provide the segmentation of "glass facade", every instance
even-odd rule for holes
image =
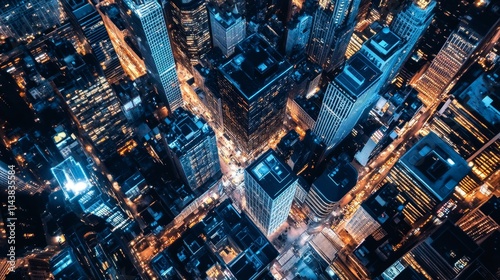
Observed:
[[[320,1],[320,6],[315,12],[310,41],[307,49],[307,53],[312,61],[322,66],[325,71],[330,71],[339,66],[344,62],[344,58],[351,36],[354,31],[355,19],[360,2],[360,0],[337,0],[335,1]]]
[[[116,153],[117,149],[127,142],[131,137],[130,129],[127,125],[125,116],[121,110],[120,102],[104,76],[101,76],[92,71],[88,66],[84,65],[77,69],[71,72],[70,79],[60,83],[58,86],[59,91],[75,117],[80,127],[88,136],[103,158],[105,159]]]
[[[166,139],[170,150],[170,155],[174,162],[184,182],[193,190],[209,182],[213,181],[221,176],[221,170],[218,153],[217,144],[214,131],[204,120],[194,116],[181,109],[174,111],[174,119],[167,133]]]
[[[239,147],[249,154],[263,147],[263,143],[267,143],[280,129],[283,124],[286,109],[287,95],[287,84],[292,69],[291,65],[284,59],[263,39],[258,35],[253,35],[238,45],[241,49],[237,55],[219,67],[218,76],[218,84],[221,92],[224,128],[227,133],[233,137]]]
[[[482,37],[468,26],[466,22],[462,22],[456,31],[451,34],[429,67],[416,82],[414,86],[419,92],[419,97],[426,106],[433,104],[442,94],[450,90],[457,75],[477,47]]]
[[[172,24],[172,38],[187,55],[192,64],[196,64],[210,49],[210,42],[211,38],[210,35],[208,13],[206,1],[199,0],[183,1],[176,0],[174,1],[169,1],[171,17],[170,24]]]
[[[109,83],[114,84],[125,77],[125,73],[121,65],[110,38],[105,27],[102,19],[95,7],[85,0],[72,1],[66,0],[62,0],[62,4],[72,24],[78,32],[81,41],[96,58],[103,71],[105,76]]]
[[[167,103],[171,112],[183,105],[175,63],[171,47],[166,24],[162,8],[158,2],[153,0],[138,1],[138,4],[131,0],[124,0],[127,11],[124,16],[128,19],[132,33],[137,36],[140,50],[149,73],[153,79],[163,101]]]

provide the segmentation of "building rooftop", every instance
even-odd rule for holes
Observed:
[[[346,162],[338,162],[334,167],[324,172],[323,173],[313,184],[314,188],[318,191],[318,194],[322,195],[325,200],[332,202],[338,202],[355,186],[357,182],[358,174],[355,168],[350,164]]]
[[[229,5],[225,5],[219,6],[213,4],[209,4],[208,9],[211,14],[212,18],[220,24],[225,28],[228,28],[239,21],[242,17],[241,16],[237,10],[236,5],[232,10]]]
[[[253,177],[267,193],[272,199],[277,197],[298,178],[294,175],[289,166],[282,161],[274,150],[270,149],[262,155],[246,168],[245,171],[248,175]]]
[[[214,135],[213,131],[204,120],[179,107],[174,113],[172,118],[165,119],[165,122],[169,128],[167,132],[166,138],[170,148],[179,155],[184,153],[189,150],[194,146],[198,144],[199,140],[209,135]]]
[[[492,196],[489,200],[480,207],[480,211],[484,214],[490,217],[496,223],[500,225],[500,197],[494,196]]]
[[[309,245],[318,253],[325,262],[330,263],[334,261],[338,251],[345,246],[344,242],[341,239],[331,228],[325,227],[322,231],[317,234],[309,241]]]
[[[56,166],[51,169],[52,172],[68,199],[71,199],[89,189],[92,185],[80,163],[75,161],[71,156]]]
[[[458,154],[446,143],[434,133],[431,132],[423,138],[398,161],[417,179],[441,202],[452,193],[455,187],[469,172],[470,168],[465,160]]]
[[[382,30],[372,37],[365,43],[363,47],[367,48],[376,54],[381,58],[385,60],[391,56],[397,51],[398,51],[401,40],[396,34],[391,31],[389,27],[384,27]]]
[[[144,178],[143,175],[138,171],[134,173],[134,174],[124,181],[124,182],[121,186],[121,190],[123,193],[127,193],[130,190],[135,187],[141,188],[146,187],[144,186],[148,184],[147,183]]]
[[[315,121],[316,121],[319,115],[322,100],[323,92],[318,92],[318,93],[309,98],[307,98],[304,96],[298,96],[293,100]]]
[[[241,280],[252,279],[258,275],[277,257],[278,253],[266,238],[245,214],[239,214],[232,205],[230,200],[226,200],[217,207],[209,212],[203,220],[189,229],[167,249],[175,266],[184,277],[191,279],[195,275],[201,275],[203,279],[207,278],[216,279],[215,275],[225,269],[229,270],[235,279]]]
[[[363,55],[361,53],[357,53],[352,56],[346,64],[343,70],[335,79],[335,83],[355,98],[359,97],[363,93],[380,78],[381,72],[378,68]]]
[[[461,265],[466,265],[475,259],[481,251],[477,244],[469,237],[457,226],[448,221],[426,239],[424,243],[428,245],[451,267],[456,267],[458,270]],[[427,262],[423,262],[419,265],[425,265],[430,264]],[[465,263],[460,263],[460,261],[465,261]],[[417,248],[421,246],[420,244]]]
[[[396,214],[402,211],[405,206],[399,202],[397,197],[400,194],[396,188],[396,187],[391,184],[387,183],[374,194],[369,197],[366,201],[362,203],[362,206],[372,217],[374,219],[382,225],[388,220]]]
[[[236,55],[220,66],[219,70],[225,78],[239,90],[247,100],[257,99],[259,93],[276,80],[287,75],[292,70],[292,65],[278,53],[275,49],[271,47],[267,41],[257,34],[253,34],[239,44],[237,48]]]
[[[500,87],[500,70],[479,76],[475,81],[462,92],[455,93],[466,102],[466,104],[488,122],[493,125],[500,125],[500,98],[497,93]]]

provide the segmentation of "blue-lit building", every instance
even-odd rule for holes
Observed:
[[[357,53],[349,59],[343,70],[327,87],[318,118],[312,130],[317,135],[324,141],[329,150],[341,142],[351,131],[359,120],[362,114],[367,110],[378,93],[380,81],[381,72],[378,67],[361,53]]]
[[[55,279],[67,279],[84,280],[89,279],[88,276],[76,257],[73,249],[68,247],[64,249],[59,253],[51,259],[50,263],[51,267],[51,272]]]
[[[214,47],[218,47],[227,58],[234,53],[236,45],[246,38],[246,21],[235,7],[231,10],[229,5],[218,6],[214,4],[209,4],[207,8],[210,15],[210,21],[212,40]]]
[[[310,211],[310,216],[313,220],[318,221],[327,218],[335,209],[335,207],[339,207],[340,203],[343,198],[356,184],[358,175],[356,169],[351,164],[337,160],[333,167],[328,169],[314,181],[305,201]]]
[[[337,68],[345,61],[345,53],[351,37],[354,31],[355,21],[361,0],[337,0],[335,1],[319,1],[319,6],[315,11],[313,24],[307,49],[307,53],[310,59],[321,66],[327,72]]]
[[[196,189],[206,184],[213,184],[219,180],[222,176],[215,134],[211,127],[202,119],[180,108],[175,111],[171,119],[166,120],[168,129],[165,133],[168,146],[170,159],[173,163],[182,181],[192,189]]]
[[[164,102],[166,102],[171,112],[183,105],[175,63],[167,30],[167,27],[162,6],[156,0],[123,0],[124,8],[123,16],[130,25],[131,31],[138,38],[137,42],[148,72],[154,81],[156,88]]]
[[[401,194],[399,200],[407,205],[403,211],[404,217],[408,224],[413,225],[418,221],[430,214],[451,195],[458,184],[471,170],[466,161],[450,146],[435,134],[431,132],[419,141],[400,158],[384,180],[395,185]]]
[[[282,161],[274,150],[268,150],[245,169],[245,185],[246,211],[255,223],[264,234],[268,236],[275,232],[286,220],[290,211],[297,187],[298,183],[298,179],[292,172],[287,164]]]
[[[104,219],[115,228],[121,228],[127,226],[128,220],[124,213],[119,209],[114,201],[104,193],[99,190],[97,180],[89,177],[80,163],[75,161],[73,157],[69,157],[52,169],[52,173],[63,191],[72,208],[78,213],[87,214],[92,214]]]
[[[0,13],[0,34],[4,37],[11,37],[17,40],[27,41],[31,40],[36,36],[60,24],[60,19],[58,11],[59,7],[59,4],[57,0],[41,0],[29,1],[29,4],[21,1],[13,0],[2,1],[2,9]]]
[[[399,12],[391,23],[390,27],[393,32],[402,39],[403,45],[401,46],[402,52],[398,59],[397,63],[395,64],[394,69],[400,69],[407,60],[412,54],[418,42],[431,23],[434,15],[434,10],[437,4],[437,2],[433,0],[420,1],[414,0],[411,4],[407,5],[400,13]],[[391,80],[396,76],[397,72],[392,72],[388,79]]]

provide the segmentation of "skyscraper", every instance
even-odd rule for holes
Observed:
[[[106,159],[115,154],[117,150],[130,139],[131,135],[130,129],[127,125],[125,116],[121,110],[119,101],[105,77],[95,71],[95,68],[86,64],[82,58],[78,55],[69,42],[56,42],[56,49],[59,55],[59,60],[67,69],[67,73],[58,77],[54,82],[55,87],[68,106],[71,112],[74,116],[83,132],[86,133],[98,151],[102,159]]]
[[[69,157],[51,169],[54,176],[70,204],[76,213],[92,214],[103,219],[116,229],[125,226],[127,222],[127,218],[123,212],[118,207],[107,195],[99,190],[97,180],[88,176],[80,163],[75,161],[73,157]]]
[[[480,206],[463,216],[456,224],[471,238],[478,243],[480,243],[492,233],[496,231],[500,228],[500,197],[494,196],[494,194],[491,198]]]
[[[175,63],[171,47],[166,24],[162,8],[158,2],[154,0],[124,0],[125,10],[123,14],[131,26],[131,31],[139,38],[137,41],[148,72],[152,77],[154,81],[161,98],[166,102],[171,112],[182,106],[182,98],[179,86]]]
[[[222,174],[219,160],[216,140],[214,131],[204,120],[194,116],[180,107],[174,113],[166,135],[166,140],[169,146],[169,154],[182,180],[193,190],[205,184],[210,182],[214,183],[216,180],[220,179]]]
[[[427,128],[435,133],[442,139],[455,149],[463,158],[469,160],[473,173],[483,180],[487,178],[497,170],[500,166],[500,144],[498,140],[500,137],[500,132],[491,124],[482,120],[483,116],[487,114],[487,109],[480,113],[474,111],[461,104],[462,103],[455,99],[444,103],[438,112],[430,122]]]
[[[313,132],[321,138],[325,143],[328,149],[332,148],[345,138],[349,134],[356,124],[364,111],[370,106],[373,99],[377,95],[381,72],[376,66],[360,53],[357,53],[349,60],[341,73],[328,85],[318,118],[313,128]]]
[[[109,36],[100,15],[94,6],[88,0],[63,0],[61,2],[71,22],[78,34],[81,42],[83,42],[86,49],[94,55],[103,71],[105,76],[109,83],[113,84],[125,77],[125,74]]]
[[[399,13],[391,23],[391,30],[403,40],[402,51],[394,68],[399,70],[412,53],[417,43],[429,26],[433,18],[436,1],[432,0],[413,0],[411,4],[407,6],[404,10]],[[397,75],[397,71],[393,71],[389,77],[390,81]]]
[[[448,221],[440,226],[437,230],[407,253],[401,258],[391,267],[383,273],[381,278],[386,279],[395,279],[404,268],[410,266],[414,269],[430,279],[457,279],[456,277],[476,260],[482,252],[478,245],[473,242],[462,230]],[[393,272],[388,274],[386,272]]]
[[[213,4],[208,4],[208,10],[210,14],[210,24],[211,28],[213,45],[221,50],[223,54],[227,57],[231,56],[234,52],[236,45],[246,38],[246,20],[239,13],[235,6],[232,10],[229,9],[230,5],[224,5],[220,7]]]
[[[354,213],[348,221],[344,228],[357,244],[361,244],[368,236],[373,235],[379,240],[386,234],[385,230],[390,231],[389,225],[393,224],[395,229],[403,231],[405,227],[408,227],[401,218],[401,212],[404,206],[398,199],[398,196],[402,195],[393,184],[385,184],[376,192],[363,202],[359,208]]]
[[[0,34],[6,37],[12,37],[18,40],[23,40],[32,39],[46,30],[54,27],[60,23],[59,5],[57,0],[35,0],[27,2],[15,0],[5,0],[1,2],[2,8],[0,14]]]
[[[72,248],[70,247],[66,247],[60,252],[56,255],[50,260],[51,270],[52,275],[57,279],[72,278],[70,279],[81,280],[88,279],[88,275],[82,266],[79,262]]]
[[[345,54],[351,36],[354,30],[355,20],[360,2],[360,0],[337,0],[333,1],[323,0],[319,2],[320,7],[315,12],[310,41],[307,49],[307,53],[312,61],[322,66],[325,71],[330,71],[341,65],[345,59]]]
[[[169,2],[171,19],[169,23],[172,25],[172,38],[182,52],[186,54],[191,64],[195,64],[211,49],[210,38],[210,27],[207,8],[207,2],[203,0],[173,0]]]
[[[245,187],[246,211],[254,222],[265,235],[269,236],[279,228],[287,219],[295,193],[297,186],[297,178],[290,169],[278,156],[274,150],[268,150],[245,169]]]
[[[338,162],[332,169],[326,171],[319,177],[313,183],[305,201],[307,206],[311,211],[311,216],[313,220],[320,220],[328,217],[346,194],[357,184],[357,172],[355,168],[348,163],[342,162]]]
[[[287,84],[293,66],[275,50],[258,34],[254,34],[239,44],[237,54],[218,68],[218,84],[221,95],[223,110],[223,119],[224,129],[234,140],[240,149],[248,153],[252,153],[269,141],[281,128],[285,115],[287,95]]]
[[[301,14],[292,20],[288,23],[288,27],[286,33],[286,37],[285,52],[287,56],[291,55],[295,51],[300,52],[304,52],[310,37],[311,30],[313,18],[309,15],[305,14]]]
[[[466,21],[462,21],[459,25],[457,30],[450,35],[445,43],[428,68],[415,83],[414,86],[419,92],[419,96],[425,105],[429,106],[435,103],[440,98],[443,93],[447,93],[454,85],[456,76],[473,53],[476,48],[479,44],[482,37],[469,26]]]
[[[406,198],[402,195],[397,199],[406,205],[403,211],[404,218],[409,225],[413,225],[421,219],[425,217],[435,210],[438,205],[445,201],[452,193],[459,182],[470,170],[466,161],[447,144],[434,133],[429,133],[404,154],[390,171],[383,183],[389,182],[395,185],[400,193],[404,194]]]
[[[401,55],[403,44],[402,40],[388,27],[384,27],[383,29],[363,44],[359,52],[373,62],[382,73],[380,78],[380,82],[379,86],[382,87],[388,83],[388,78],[399,71],[396,65]]]

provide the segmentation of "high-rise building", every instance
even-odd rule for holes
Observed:
[[[340,143],[352,130],[365,110],[369,107],[374,99],[377,95],[381,72],[377,67],[362,54],[358,53],[351,57],[341,73],[328,85],[318,118],[313,128],[313,132],[321,138],[329,149]]]
[[[462,68],[471,56],[483,37],[472,29],[465,20],[459,24],[458,29],[451,34],[428,68],[415,83],[414,86],[419,92],[419,96],[426,106],[430,106],[440,99],[441,95],[448,92],[453,86],[456,78]]]
[[[246,20],[238,12],[235,6],[231,11],[228,5],[224,5],[220,7],[213,4],[208,4],[208,10],[210,14],[210,23],[213,46],[219,48],[226,57],[231,56],[234,52],[236,45],[246,38]]]
[[[17,169],[12,165],[8,165],[1,161],[0,162],[0,186],[1,190],[8,190],[8,186],[15,186],[17,192],[25,192],[33,194],[44,189],[32,182],[27,182],[19,176]]]
[[[369,59],[373,63],[374,63],[382,73],[380,77],[380,87],[382,87],[388,83],[391,76],[400,70],[396,67],[398,60],[401,56],[402,50],[402,40],[395,33],[391,31],[389,27],[385,27],[363,44],[359,52]]]
[[[436,1],[432,0],[415,0],[404,9],[404,10],[397,14],[397,15],[390,25],[392,31],[403,40],[403,44],[401,47],[402,51],[394,68],[399,70],[412,53],[417,43],[429,26],[433,18]],[[389,77],[390,81],[397,75],[397,71],[393,71]]]
[[[110,85],[104,76],[98,73],[78,55],[69,42],[57,42],[56,47],[59,57],[59,61],[67,68],[67,73],[54,81],[55,86],[76,119],[80,128],[86,133],[98,151],[102,159],[106,159],[115,154],[118,148],[122,146],[130,139],[131,135],[130,129],[127,125],[125,116],[121,110],[120,102],[113,91]]]
[[[32,40],[36,36],[47,30],[59,25],[60,21],[59,4],[57,0],[40,0],[28,1],[6,0],[1,2],[2,8],[0,14],[0,34],[4,37],[12,37],[18,40]]]
[[[306,200],[306,204],[310,210],[312,219],[318,221],[327,218],[340,203],[342,199],[356,184],[358,175],[356,169],[348,163],[344,162],[337,162],[334,167],[326,171],[314,181],[308,194]]]
[[[500,231],[499,230],[492,232],[492,234],[480,243],[480,247],[483,251],[477,260],[473,262],[459,275],[459,279],[473,280],[476,279],[499,279],[500,265],[497,260],[500,259]]]
[[[313,18],[310,15],[304,14],[299,15],[288,23],[288,27],[286,33],[285,52],[288,57],[295,52],[301,53],[305,51],[310,36]]]
[[[169,146],[169,154],[182,180],[193,190],[207,183],[214,182],[222,176],[219,160],[215,134],[211,127],[203,120],[180,108],[174,112],[169,124],[169,129],[166,133],[166,140]]]
[[[385,230],[390,231],[389,225],[393,224],[399,230],[403,230],[408,225],[403,225],[404,222],[400,218],[404,205],[398,201],[398,197],[400,194],[396,187],[391,184],[385,184],[376,192],[363,202],[359,208],[354,213],[346,224],[344,228],[356,243],[361,244],[369,235],[374,235],[377,240],[379,240],[387,234]]]
[[[467,162],[446,143],[435,134],[431,132],[419,141],[408,151],[403,155],[391,170],[382,183],[388,182],[394,184],[397,188],[399,192],[404,194],[406,199],[402,194],[398,199],[406,205],[403,211],[404,217],[409,225],[413,225],[422,218],[426,217],[434,211],[438,205],[445,201],[453,192],[455,188],[470,170]]]
[[[88,176],[80,163],[75,161],[73,157],[69,157],[51,169],[54,176],[70,204],[76,213],[92,214],[103,219],[115,229],[125,227],[128,221],[125,215],[107,194],[101,192],[97,186],[98,184],[96,179]]]
[[[179,47],[181,52],[184,52],[187,56],[191,64],[197,64],[202,57],[211,49],[210,39],[210,27],[207,8],[207,1],[201,0],[173,0],[169,2],[170,10],[169,10],[171,18],[169,24],[171,24],[172,39]]]
[[[103,22],[102,18],[94,6],[88,0],[63,0],[61,2],[72,24],[77,32],[80,40],[85,46],[87,51],[92,52],[103,71],[105,76],[109,83],[113,84],[117,83],[120,79],[124,78],[125,74]]]
[[[146,67],[138,49],[133,41],[133,37],[131,36],[126,23],[121,16],[119,5],[115,3],[111,3],[108,1],[101,1],[96,7],[101,16],[111,41],[123,68],[126,73],[131,80],[135,80],[146,75]]]
[[[137,42],[148,72],[152,77],[155,82],[155,85],[163,101],[166,102],[171,112],[182,106],[183,103],[178,80],[175,63],[169,38],[165,19],[162,8],[158,2],[154,0],[124,0],[123,15],[130,25],[131,31],[138,38]]]
[[[290,211],[292,202],[294,198],[298,180],[287,165],[280,159],[274,150],[268,150],[245,169],[245,187],[246,211],[254,222],[265,235],[269,236],[279,228],[286,220]]]
[[[496,171],[500,166],[500,132],[493,124],[485,120],[484,116],[487,116],[490,112],[486,107],[479,112],[470,107],[465,102],[461,102],[457,99],[449,99],[441,105],[438,112],[429,123],[427,129],[435,133],[457,151],[463,158],[467,160],[472,168],[472,172],[481,179],[484,180]],[[476,88],[486,97],[488,90],[483,91],[481,88]],[[486,81],[480,78],[481,84]],[[475,83],[470,86],[480,86]],[[480,99],[485,97],[478,96]],[[468,90],[474,90],[473,87]],[[481,106],[482,102],[477,105]]]
[[[238,45],[236,55],[218,68],[218,84],[222,100],[224,129],[234,140],[239,148],[248,153],[252,153],[269,141],[281,128],[285,115],[287,96],[287,84],[293,66],[275,50],[259,34],[254,34]]]
[[[324,70],[328,72],[340,66],[345,60],[345,53],[354,29],[357,12],[361,0],[338,0],[332,1],[322,0],[319,4],[320,6],[315,13],[309,44],[306,52],[312,61],[322,66]]]
[[[79,262],[75,254],[73,249],[70,247],[65,248],[50,260],[51,270],[52,275],[56,279],[64,279],[69,278],[77,280],[83,280],[88,279],[88,275]]]
[[[471,238],[478,243],[480,243],[492,233],[500,228],[500,197],[492,196],[491,198],[480,206],[463,216],[456,224]]]
[[[407,267],[410,267],[422,275],[418,279],[422,279],[424,274],[426,279],[461,279],[456,277],[475,261],[480,255],[482,251],[462,230],[448,221],[440,226],[438,229],[398,260],[381,275],[381,279],[401,279],[396,277]]]
[[[63,216],[61,232],[64,236],[66,245],[73,249],[76,258],[86,271],[90,277],[85,279],[105,280],[109,278],[116,279],[139,279],[139,274],[130,259],[131,255],[127,253],[128,248],[127,244],[127,240],[121,232],[114,232],[109,228],[101,228],[84,223],[73,215]],[[56,279],[66,279],[61,276]]]

